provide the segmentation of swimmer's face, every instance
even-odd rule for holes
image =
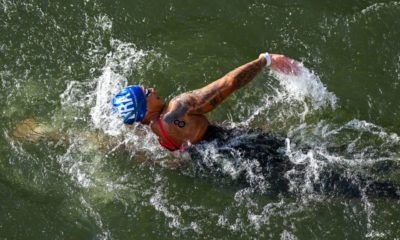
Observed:
[[[155,92],[154,88],[148,88],[141,86],[142,90],[146,97],[146,101],[147,109],[148,112],[160,111],[162,109],[164,105],[164,101],[160,99],[160,98]]]

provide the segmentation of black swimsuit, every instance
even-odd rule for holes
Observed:
[[[209,125],[202,141],[194,145],[187,149],[196,167],[197,172],[204,173],[209,173],[221,177],[227,174],[220,168],[225,168],[220,163],[225,160],[229,161],[232,165],[233,170],[238,170],[234,180],[242,184],[249,184],[253,186],[259,184],[247,176],[250,171],[257,176],[262,176],[269,186],[269,190],[284,192],[288,191],[288,180],[283,177],[286,172],[293,168],[293,164],[285,154],[285,137],[257,129],[229,128],[217,125]],[[213,149],[211,154],[209,149]]]
[[[336,195],[352,197],[360,197],[364,191],[367,195],[400,198],[400,187],[392,182],[379,181],[368,175],[361,175],[347,166],[336,163],[326,162],[324,166],[318,169],[318,179],[314,179],[308,175],[310,170],[310,163],[293,163],[286,154],[286,136],[264,131],[260,129],[230,128],[218,125],[210,125],[207,130],[201,142],[191,146],[187,150],[191,156],[194,173],[202,176],[212,175],[213,178],[233,180],[240,184],[270,192],[297,194],[301,192],[307,184],[311,184],[314,193],[332,196]],[[400,168],[400,163],[394,166],[392,162],[391,168],[395,167]],[[307,152],[310,148],[301,151]]]

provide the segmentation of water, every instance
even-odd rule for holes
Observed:
[[[118,1],[111,3],[96,1],[16,1],[2,0],[0,4],[0,68],[1,90],[0,185],[0,239],[302,239],[398,239],[400,233],[399,200],[385,197],[371,197],[366,194],[356,198],[319,194],[314,184],[320,182],[327,167],[336,165],[351,176],[372,176],[376,179],[399,184],[400,138],[400,101],[398,97],[400,80],[400,19],[400,2],[396,1],[236,1],[205,1],[188,3],[184,1]],[[216,178],[209,174],[199,176],[189,169],[171,170],[156,163],[165,164],[174,157],[159,147],[156,138],[143,127],[126,128],[110,113],[109,99],[122,86],[135,83],[155,87],[158,94],[168,99],[179,93],[201,87],[239,65],[255,58],[264,50],[284,54],[303,62],[301,76],[293,77],[266,71],[208,115],[209,120],[236,127],[269,129],[287,136],[284,151],[292,163],[305,166],[304,176],[299,179],[290,171],[284,174],[290,181],[290,196],[268,193],[268,184],[259,173],[251,171],[253,162],[237,157],[239,166],[218,155],[218,146],[211,144],[205,146],[204,160],[219,167],[224,177]],[[18,128],[22,120],[28,127],[37,124],[42,134],[30,135],[31,141],[14,135],[28,130]],[[234,178],[244,171],[254,183],[250,187],[235,183]]]

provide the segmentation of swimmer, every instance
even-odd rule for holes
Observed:
[[[285,194],[302,194],[304,185],[314,193],[333,196],[361,197],[363,195],[389,197],[398,199],[400,195],[400,187],[395,183],[381,179],[377,179],[372,176],[359,173],[356,169],[328,163],[319,172],[319,178],[313,179],[309,177],[306,163],[297,164],[290,161],[289,157],[285,153],[285,137],[258,129],[249,129],[238,127],[231,129],[221,126],[210,124],[205,114],[213,110],[233,92],[241,88],[254,79],[257,74],[267,67],[275,71],[295,75],[299,73],[299,63],[283,55],[263,53],[258,58],[235,69],[204,87],[196,90],[180,94],[166,104],[157,95],[154,89],[135,85],[128,86],[121,90],[112,100],[112,107],[127,125],[138,123],[149,125],[151,130],[157,135],[160,145],[166,149],[175,153],[180,152],[188,152],[191,160],[191,164],[194,175],[210,175],[215,179],[222,179],[233,180],[242,185],[249,186],[262,192],[275,192]],[[26,119],[17,125],[12,135],[16,139],[35,141],[42,139],[58,140],[65,139],[63,142],[68,146],[68,136],[49,126],[37,123],[34,119]],[[82,133],[86,141],[99,149],[105,149],[112,142],[116,140],[109,136],[104,136],[100,133]],[[163,162],[149,162],[173,169],[180,168],[186,161],[175,160]],[[390,162],[386,164],[374,164],[370,169],[381,169],[384,176],[386,169],[400,169],[400,165]],[[138,157],[134,159],[143,162],[147,162],[146,157]],[[209,152],[211,142],[216,148]],[[216,161],[216,156],[220,158]]]
[[[235,69],[204,87],[196,90],[183,93],[173,98],[166,104],[156,93],[154,89],[136,85],[128,86],[120,91],[112,100],[113,109],[122,119],[125,124],[130,125],[137,123],[149,125],[152,132],[156,134],[160,145],[169,151],[189,152],[191,163],[195,165],[194,172],[203,171],[207,175],[212,175],[218,179],[227,175],[240,183],[262,191],[284,193],[295,193],[297,190],[291,190],[293,181],[301,185],[307,185],[307,165],[292,163],[284,151],[285,147],[285,137],[257,129],[245,129],[239,128],[231,129],[221,126],[210,124],[205,114],[213,110],[235,91],[243,87],[252,80],[266,67],[286,74],[297,75],[300,70],[300,63],[280,54],[261,53],[258,58]],[[327,164],[325,168],[320,171],[321,178],[310,183],[314,193],[355,197],[359,197],[363,194],[396,198],[400,197],[399,187],[392,183],[373,179],[369,176],[362,176],[349,169]],[[202,148],[203,143],[214,142],[217,147],[211,157],[206,146]],[[216,156],[221,156],[221,161],[209,161]],[[225,162],[225,166],[217,165]]]
[[[184,93],[174,98],[167,104],[158,97],[154,89],[142,86],[132,85],[121,90],[112,100],[113,107],[127,125],[138,123],[149,125],[152,131],[158,136],[160,145],[170,151],[178,150],[182,152],[191,145],[196,144],[204,140],[208,141],[223,138],[228,131],[210,124],[208,120],[204,114],[214,109],[231,94],[245,85],[266,67],[288,74],[297,74],[299,70],[299,63],[283,55],[277,54],[261,53],[258,58],[231,71],[221,78],[200,89]],[[64,145],[68,145],[68,136],[47,124],[39,123],[32,117],[17,124],[12,135],[16,139],[34,142],[43,139],[58,141],[63,140]],[[90,144],[103,149],[110,145],[112,138],[103,136],[96,133],[81,133]],[[171,168],[178,168],[186,164],[179,159],[169,160],[159,164]],[[127,148],[133,147],[131,143],[127,143]]]
[[[127,87],[121,90],[112,100],[113,109],[119,114],[125,124],[130,125],[136,122],[150,126],[151,130],[157,135],[161,146],[170,151],[178,151],[183,152],[189,145],[198,143],[204,139],[210,129],[208,120],[205,114],[213,110],[222,102],[235,91],[241,88],[251,81],[265,67],[288,74],[297,74],[299,71],[299,63],[283,55],[277,54],[261,53],[258,58],[235,69],[204,87],[196,90],[183,93],[175,97],[167,104],[158,96],[153,88],[147,88],[143,86],[133,85]]]

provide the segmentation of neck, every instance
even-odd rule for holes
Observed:
[[[144,124],[148,125],[149,124],[153,121],[157,120],[156,119],[160,117],[161,113],[162,113],[165,106],[164,104],[161,108],[155,111],[149,110],[148,111],[145,116],[145,117],[142,121],[141,123]]]

